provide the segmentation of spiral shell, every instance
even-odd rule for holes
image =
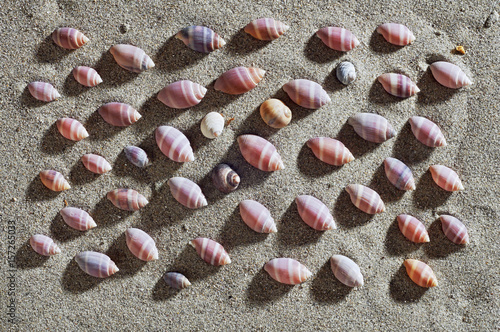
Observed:
[[[72,73],[76,81],[85,86],[89,87],[93,87],[103,82],[102,78],[101,77],[97,72],[97,71],[92,68],[84,66],[78,66],[73,69]]]
[[[263,77],[265,73],[265,70],[259,68],[253,67],[237,67],[227,71],[220,76],[216,81],[214,85],[214,89],[229,94],[235,95],[242,94],[251,90],[256,87]]]
[[[412,43],[415,39],[415,37],[411,31],[405,26],[400,24],[394,23],[386,23],[378,26],[377,28],[377,32],[383,35],[383,36],[389,43],[400,46],[404,46]]]
[[[341,255],[333,255],[330,260],[331,268],[335,276],[340,282],[349,287],[360,287],[364,285],[364,281],[358,265],[348,257]]]
[[[40,173],[40,178],[43,184],[49,189],[53,191],[62,191],[72,188],[62,174],[56,171],[52,170],[46,170],[41,172]]]
[[[183,42],[187,46],[193,50],[204,53],[209,53],[222,47],[227,43],[217,34],[209,28],[202,26],[190,26],[183,29],[177,33],[175,37]]]
[[[36,81],[28,84],[28,89],[31,95],[36,99],[42,101],[48,102],[56,100],[62,96],[58,92],[50,83]]]
[[[300,284],[308,279],[312,274],[306,267],[297,261],[293,259],[289,258],[277,258],[271,260],[265,264],[264,269],[273,279],[281,283],[292,285]]]
[[[358,208],[362,211],[369,214],[374,214],[381,213],[385,211],[385,206],[378,193],[371,189],[365,186],[357,184],[351,184],[346,187],[346,191],[349,193],[352,203]]]
[[[168,180],[168,184],[172,195],[177,201],[186,207],[191,209],[195,209],[203,207],[207,205],[207,201],[200,188],[197,184],[190,180],[182,177],[173,177]]]
[[[134,211],[138,210],[143,207],[149,203],[147,199],[136,191],[131,189],[116,189],[107,193],[107,197],[117,208],[128,211]]]
[[[191,284],[190,282],[183,274],[175,272],[168,272],[164,274],[163,278],[168,285],[173,288],[178,289],[183,289],[192,285]]]
[[[92,154],[86,154],[82,156],[81,160],[84,166],[90,171],[97,174],[103,174],[111,170],[112,168],[110,164],[102,157],[98,155]]]
[[[219,136],[222,132],[224,128],[224,117],[220,113],[216,112],[210,112],[205,116],[201,122],[200,128],[203,135],[208,138],[213,139]]]
[[[317,36],[322,40],[324,44],[328,46],[328,47],[337,51],[349,51],[359,45],[358,39],[354,36],[352,32],[346,29],[338,27],[325,27],[320,29],[316,32]]]
[[[385,90],[390,94],[394,96],[404,98],[412,96],[421,91],[414,82],[412,82],[410,78],[404,75],[395,73],[387,73],[379,76],[378,80],[382,85]]]
[[[403,235],[409,240],[415,243],[425,243],[430,241],[429,235],[424,226],[419,220],[412,216],[404,214],[397,215],[398,225],[400,230]]]
[[[76,29],[67,27],[62,27],[64,28],[59,28],[55,30],[52,34],[52,38],[55,43],[59,46],[63,48],[72,50],[79,48],[90,40],[81,32]]]
[[[442,61],[431,63],[430,68],[434,78],[442,85],[449,88],[457,89],[462,87],[467,86],[472,84],[472,82],[461,69],[457,66],[451,63]]]
[[[436,184],[443,189],[447,191],[456,191],[465,190],[459,178],[457,173],[451,169],[445,166],[439,165],[432,165],[429,169],[431,173],[433,179]]]
[[[260,114],[264,122],[268,125],[273,128],[282,128],[289,124],[291,120],[292,115],[291,111],[281,100],[275,99],[269,99],[260,105]]]
[[[194,159],[193,151],[189,141],[185,135],[175,128],[168,126],[161,126],[156,129],[155,136],[156,142],[163,154],[172,160],[178,162],[186,162],[193,161]]]
[[[245,32],[251,35],[255,38],[261,40],[267,40],[265,41],[273,40],[278,38],[286,32],[289,28],[289,26],[279,21],[272,18],[261,18],[253,21],[248,24],[244,29]]]
[[[356,78],[356,71],[354,65],[350,62],[344,61],[339,64],[336,69],[336,75],[338,79],[342,84],[347,85],[348,85],[353,82]]]
[[[138,147],[134,146],[127,146],[124,150],[126,158],[134,165],[138,167],[142,168],[148,165],[149,164],[149,160],[145,151],[142,149]]]
[[[237,189],[240,182],[240,177],[229,165],[225,164],[218,164],[212,172],[212,180],[214,185],[217,189],[223,193],[229,193]]]
[[[253,230],[260,233],[272,233],[277,232],[277,229],[274,220],[271,216],[269,210],[265,206],[258,202],[253,200],[242,200],[239,205],[240,213],[241,217],[247,226],[248,226]]]
[[[195,239],[191,241],[191,245],[195,248],[199,256],[206,262],[212,265],[216,266],[230,264],[231,262],[230,258],[228,254],[223,247],[223,246],[218,243],[217,242],[207,238],[200,238]]]
[[[134,72],[139,73],[145,70],[153,68],[155,65],[149,56],[141,49],[137,47],[131,45],[123,44],[118,44],[111,47],[110,51],[118,65],[126,70]]]
[[[412,172],[404,163],[394,158],[389,157],[384,160],[384,166],[386,175],[389,181],[397,188],[401,190],[415,190],[415,184]]]
[[[437,279],[432,270],[428,265],[420,261],[412,259],[407,259],[404,261],[404,265],[406,268],[407,273],[411,280],[421,287],[433,287],[438,285]]]
[[[66,138],[74,141],[78,141],[83,139],[89,136],[88,132],[80,122],[74,119],[70,118],[59,118],[56,123],[58,130],[62,136]]]
[[[413,133],[418,140],[425,145],[431,147],[438,147],[447,145],[445,138],[439,127],[433,122],[423,117],[414,116],[409,119],[411,127]]]
[[[315,156],[320,160],[328,164],[336,166],[340,166],[350,162],[355,159],[351,152],[345,147],[343,143],[337,140],[331,138],[325,137],[317,137],[309,140],[306,143],[309,148],[311,148]]]
[[[294,102],[298,105],[310,109],[317,109],[331,101],[330,97],[328,95],[324,89],[317,83],[309,80],[303,79],[297,79],[291,81],[287,83],[283,86],[283,90],[287,93],[290,98]]]
[[[60,248],[56,245],[52,239],[44,235],[36,234],[38,235],[33,235],[30,239],[30,244],[34,251],[41,255],[45,256],[49,256],[53,255],[58,254],[61,252]]]
[[[128,228],[126,231],[126,243],[129,249],[133,255],[140,259],[144,261],[149,261],[158,259],[158,251],[156,247],[155,242],[148,234],[141,230],[136,228]]]
[[[447,238],[451,241],[456,244],[469,244],[469,238],[467,230],[464,224],[458,219],[452,216],[448,215],[442,215],[438,218],[440,218],[442,225],[442,229]]]
[[[131,106],[124,103],[112,102],[104,105],[99,108],[99,113],[106,122],[114,126],[128,126],[134,123],[139,120],[142,116]]]
[[[395,136],[396,132],[387,120],[383,117],[379,115],[371,113],[357,113],[356,115],[352,116],[348,119],[348,122],[354,129],[359,136],[368,141],[376,143],[381,143]]]
[[[259,136],[253,135],[240,135],[237,139],[241,152],[245,160],[253,166],[263,171],[275,171],[285,169],[280,155],[277,152],[275,147],[270,142]]]
[[[90,251],[86,251],[84,252],[78,253],[75,257],[76,262],[83,271],[90,275],[95,277],[102,278],[108,277],[119,271],[119,270],[115,263],[106,255],[101,253]]]
[[[62,209],[61,208],[60,213],[63,219],[67,225],[77,230],[84,231],[91,229],[96,227],[97,225],[92,217],[85,211],[77,208],[71,207],[66,207]]]
[[[169,85],[164,88],[158,93],[157,98],[163,103],[169,107],[177,109],[183,109],[191,107],[199,104],[205,95],[207,91],[207,89],[201,85],[193,82],[189,80],[182,80],[173,83]]]
[[[318,199],[312,196],[308,195],[302,195],[296,197],[295,202],[296,202],[299,214],[304,222],[313,229],[321,231],[333,229],[337,228],[333,217],[330,213],[328,207],[322,202]]]

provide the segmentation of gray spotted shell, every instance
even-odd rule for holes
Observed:
[[[344,85],[348,85],[353,82],[356,78],[356,71],[354,66],[352,63],[345,61],[346,62],[342,62],[337,66],[336,71],[336,75],[340,82],[344,84]]]

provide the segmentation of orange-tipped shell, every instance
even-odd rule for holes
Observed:
[[[71,187],[62,174],[56,171],[52,170],[46,170],[41,172],[40,173],[40,177],[42,182],[45,186],[51,190],[56,191],[63,191],[71,188]]]
[[[409,240],[415,243],[425,243],[430,241],[429,235],[424,226],[419,220],[412,216],[404,214],[397,215],[398,225],[400,230],[403,235]]]
[[[412,259],[408,259],[404,261],[404,265],[406,268],[407,273],[411,280],[421,287],[433,287],[438,285],[437,279],[432,270],[428,265],[420,261]]]
[[[431,173],[433,179],[436,184],[443,189],[447,191],[458,191],[465,190],[461,182],[457,173],[451,169],[445,166],[439,165],[432,165],[429,169]]]
[[[216,137],[220,136],[224,128],[225,123],[224,118],[220,113],[216,112],[209,112],[202,120],[200,126],[201,131],[204,136],[211,139],[215,139]]]
[[[262,79],[265,73],[265,70],[259,68],[253,67],[236,67],[222,74],[216,81],[214,87],[215,90],[218,90],[228,94],[236,95],[245,93],[255,88]]]

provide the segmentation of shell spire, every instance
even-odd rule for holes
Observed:
[[[464,188],[457,173],[451,169],[445,166],[439,165],[433,165],[429,167],[433,179],[436,184],[443,189],[447,191],[459,191],[464,190]]]
[[[192,148],[189,141],[185,135],[181,132],[175,128],[170,126],[161,126],[156,129],[155,134],[156,143],[164,155],[176,162],[189,162],[194,160],[194,156]]]
[[[347,149],[343,143],[337,140],[327,137],[317,137],[311,139],[307,141],[307,145],[313,152],[316,157],[320,160],[328,164],[336,166],[341,166],[354,160],[354,157],[351,152]]]
[[[397,215],[398,226],[402,234],[409,240],[415,243],[425,243],[430,241],[429,235],[424,226],[419,220],[412,216],[404,214]]]
[[[260,170],[269,172],[270,171],[282,170],[284,167],[281,157],[276,150],[276,148],[270,142],[259,136],[253,135],[240,135],[237,139],[241,152],[246,161]]]
[[[310,109],[317,109],[332,101],[326,92],[318,83],[305,79],[295,79],[297,80],[292,80],[284,85],[283,89],[288,95],[293,102],[302,107]]]
[[[321,231],[333,229],[337,228],[333,217],[329,211],[328,207],[322,202],[318,199],[312,196],[308,195],[301,195],[297,196],[295,200],[299,214],[304,222],[313,229]]]
[[[64,28],[59,28],[55,30],[52,34],[52,38],[55,43],[59,46],[63,48],[72,50],[77,49],[86,44],[89,40],[84,34],[76,29],[68,27],[62,27]]]
[[[383,117],[377,114],[369,113],[357,113],[356,115],[352,116],[348,120],[348,124],[350,124],[354,129],[359,136],[368,141],[376,143],[381,143],[395,136],[396,132],[387,120]]]
[[[349,193],[352,203],[358,208],[362,211],[369,214],[374,214],[381,213],[385,211],[385,206],[383,202],[378,193],[371,189],[365,186],[357,184],[351,184],[346,187],[346,191]]]
[[[451,63],[443,61],[439,61],[431,64],[430,68],[434,78],[442,85],[446,87],[456,89],[467,86],[472,84],[472,82],[461,69],[457,66]]]
[[[404,263],[407,273],[411,280],[421,287],[434,287],[438,285],[437,279],[432,270],[428,265],[420,261],[412,259],[405,259]]]
[[[384,160],[384,166],[386,175],[390,182],[397,188],[401,190],[415,190],[415,183],[414,178],[412,172],[409,167],[399,160],[394,158],[389,157]]]
[[[269,210],[265,206],[258,202],[253,200],[244,200],[240,202],[239,207],[241,217],[247,226],[253,230],[260,233],[273,233],[278,231]]]
[[[33,235],[30,239],[30,244],[34,251],[41,255],[45,256],[49,256],[61,253],[61,251],[59,247],[55,244],[53,240],[45,235],[37,234],[38,235]]]

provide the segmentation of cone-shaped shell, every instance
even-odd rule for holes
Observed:
[[[40,172],[40,178],[43,184],[49,189],[55,191],[63,191],[71,188],[71,187],[62,174],[56,171],[52,170],[47,170]]]
[[[347,85],[348,85],[353,82],[356,78],[356,71],[354,66],[351,62],[344,61],[339,64],[336,69],[336,75],[338,79],[342,84]]]
[[[325,27],[320,29],[316,32],[317,36],[322,40],[324,44],[328,46],[328,47],[337,51],[348,51],[354,48],[359,45],[359,42],[352,32],[346,29],[338,27]]]
[[[442,61],[438,61],[431,64],[430,68],[434,78],[442,85],[449,88],[457,89],[466,86],[473,84],[471,81],[461,69],[457,66],[451,63]]]
[[[128,126],[134,123],[140,119],[141,115],[130,105],[124,103],[112,102],[104,105],[99,108],[99,113],[103,118],[106,122],[114,126]]]
[[[404,265],[406,268],[407,273],[411,280],[421,287],[433,287],[438,285],[437,279],[432,270],[428,265],[420,261],[412,259],[408,259],[404,261]]]
[[[59,118],[56,123],[58,130],[62,136],[66,138],[74,141],[78,141],[83,139],[89,136],[88,132],[80,122],[74,119],[70,118]]]
[[[452,216],[448,215],[441,215],[440,218],[442,225],[442,229],[447,238],[451,241],[456,244],[469,244],[469,238],[467,230],[464,224],[458,219]]]
[[[398,225],[400,230],[403,235],[409,240],[415,243],[422,243],[429,242],[430,240],[428,233],[425,228],[425,227],[419,220],[412,216],[404,214],[397,215]]]
[[[137,47],[131,45],[123,44],[118,44],[111,47],[110,51],[118,65],[123,68],[127,70],[132,72],[139,73],[143,71],[154,67],[155,65],[149,56],[141,49]]]
[[[55,30],[52,34],[52,38],[55,43],[59,46],[70,50],[79,48],[90,40],[81,32],[76,29],[68,27],[62,27],[64,28],[59,28]]]
[[[85,211],[77,208],[71,207],[66,207],[62,209],[61,208],[60,213],[63,219],[67,225],[77,230],[84,231],[91,229],[96,227],[97,225],[92,217]]]
[[[296,197],[295,202],[296,202],[299,214],[304,222],[313,229],[321,231],[333,229],[336,229],[336,225],[332,215],[329,211],[328,207],[322,202],[318,199],[312,196],[308,195],[302,195]]]
[[[322,161],[328,164],[336,166],[340,166],[350,162],[355,159],[351,152],[345,147],[343,143],[337,140],[331,138],[325,137],[317,137],[309,140],[306,143],[309,148],[311,148],[315,156]]]
[[[187,207],[191,209],[195,209],[203,207],[207,205],[207,201],[200,188],[197,184],[190,180],[182,177],[173,177],[168,180],[168,184],[172,195],[178,202]]]
[[[106,255],[101,253],[90,251],[86,251],[84,252],[78,253],[75,257],[76,262],[83,271],[90,275],[95,277],[102,278],[108,277],[115,273],[119,271],[119,270],[115,263]]]
[[[415,39],[415,37],[411,31],[405,26],[400,24],[394,23],[387,23],[377,26],[377,32],[381,34],[389,43],[400,46],[404,46],[412,43]]]
[[[129,249],[133,255],[140,259],[144,261],[149,261],[158,259],[158,251],[154,240],[145,232],[139,229],[135,228],[128,228],[126,231],[126,243]]]
[[[230,258],[228,254],[223,247],[223,246],[218,243],[217,242],[207,238],[200,238],[195,239],[190,242],[196,250],[199,256],[206,262],[212,265],[216,266],[230,264],[231,262]]]
[[[330,262],[332,271],[337,279],[342,283],[347,286],[352,287],[360,287],[364,285],[364,281],[358,265],[348,257],[341,255],[335,255],[331,257]]]
[[[172,83],[164,88],[158,93],[157,98],[163,103],[169,107],[179,109],[183,109],[191,107],[199,104],[205,95],[207,91],[207,89],[199,84],[188,80],[183,80]]]
[[[381,143],[395,136],[396,132],[393,128],[385,118],[379,115],[371,113],[357,113],[356,115],[352,116],[348,120],[348,122],[354,129],[359,136],[368,141],[376,143]]]
[[[225,164],[218,164],[212,172],[212,180],[214,185],[217,189],[223,193],[229,193],[237,189],[240,182],[240,177],[229,165]]]
[[[176,38],[180,40],[187,46],[193,50],[204,53],[209,53],[224,46],[226,43],[219,35],[209,28],[202,26],[190,26],[183,29],[176,34]]]
[[[269,99],[260,105],[260,114],[262,118],[266,124],[273,128],[282,128],[289,124],[291,120],[292,115],[291,111],[281,100],[275,99]]]
[[[178,162],[188,162],[194,160],[194,156],[192,148],[189,141],[185,135],[175,128],[168,126],[161,126],[156,129],[155,134],[156,142],[163,154],[172,160]]]
[[[129,211],[134,211],[138,210],[148,204],[148,200],[144,196],[140,194],[136,191],[131,189],[116,189],[107,193],[107,198],[118,208]]]
[[[242,94],[251,90],[256,87],[263,77],[265,73],[265,70],[259,68],[253,67],[237,67],[227,71],[220,76],[216,81],[214,85],[214,89],[229,94],[235,95]]]
[[[98,155],[94,154],[86,154],[81,157],[81,160],[84,166],[90,171],[97,174],[103,174],[111,170],[112,168],[110,164],[102,157]]]
[[[58,92],[50,83],[36,81],[28,84],[28,89],[31,95],[36,99],[42,101],[48,102],[56,100],[62,96]]]
[[[279,21],[272,18],[261,18],[253,21],[248,24],[244,29],[245,32],[251,35],[255,38],[261,40],[273,40],[278,38],[286,32],[289,28],[289,26]]]
[[[385,174],[390,182],[397,188],[401,190],[415,190],[415,184],[412,172],[404,163],[395,158],[387,157],[384,161]]]
[[[299,284],[307,280],[312,274],[306,267],[297,261],[293,259],[289,258],[277,258],[272,260],[265,264],[264,269],[275,280],[281,283],[292,285]]]
[[[253,230],[260,233],[272,233],[277,232],[276,226],[274,220],[271,216],[269,210],[265,206],[258,202],[253,200],[242,200],[239,205],[240,213],[241,217],[247,226],[248,226]]]
[[[351,184],[346,187],[346,191],[349,193],[352,203],[358,208],[364,212],[370,214],[375,214],[380,213],[385,211],[385,206],[383,202],[378,193],[371,189],[365,186],[357,184]]]
[[[387,73],[379,76],[378,80],[382,85],[385,90],[390,94],[394,96],[404,98],[412,96],[421,91],[414,82],[412,82],[410,78],[404,75],[395,73]]]
[[[438,147],[447,145],[445,138],[440,129],[435,123],[423,117],[414,116],[409,119],[412,131],[415,136],[419,141],[427,146],[432,147]]]
[[[178,289],[183,289],[192,285],[191,284],[190,282],[183,274],[175,272],[167,272],[163,277],[163,278],[168,285],[173,288]]]
[[[465,190],[459,178],[457,173],[451,169],[445,166],[439,165],[432,165],[429,169],[431,173],[433,179],[436,184],[443,189],[447,191],[456,191]]]
[[[240,135],[237,139],[241,153],[248,163],[262,171],[274,171],[284,169],[284,166],[280,156],[277,152],[275,147],[270,142],[259,136],[253,135]]]
[[[92,68],[84,66],[78,66],[74,68],[72,72],[74,77],[76,81],[85,86],[89,87],[93,87],[103,82],[101,77],[97,72],[97,71]]]
[[[317,109],[331,101],[330,97],[328,95],[324,89],[317,83],[309,80],[303,79],[297,79],[291,81],[287,83],[283,86],[283,90],[287,93],[290,98],[294,102],[298,105],[310,109]]]
[[[44,235],[36,234],[38,235],[33,235],[30,239],[30,244],[34,251],[41,255],[45,256],[49,256],[57,254],[61,252],[60,248],[56,245],[52,239]]]
[[[210,112],[203,118],[200,125],[201,131],[204,136],[208,138],[213,139],[221,135],[224,128],[224,117],[220,113],[216,112]]]
[[[134,146],[127,146],[124,150],[125,155],[128,160],[134,165],[138,167],[142,168],[148,165],[149,164],[149,160],[145,151],[142,149],[138,147]]]

